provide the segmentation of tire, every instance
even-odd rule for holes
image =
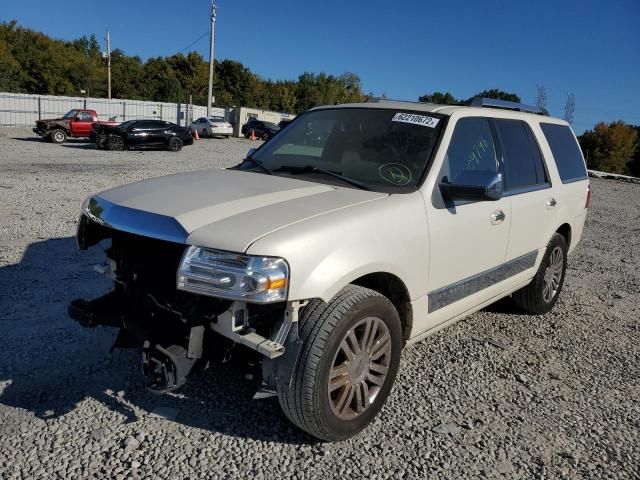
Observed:
[[[169,139],[168,146],[168,150],[175,152],[177,152],[181,150],[183,146],[184,143],[182,139],[178,137],[172,137]]]
[[[201,136],[203,138],[207,138],[208,136],[207,130],[203,128]]]
[[[61,144],[65,142],[67,139],[67,135],[65,131],[61,129],[55,129],[50,132],[49,136],[52,142],[57,144]]]
[[[262,140],[267,141],[271,138],[271,134],[270,136],[269,132],[264,132],[262,135]]]
[[[549,243],[537,272],[530,284],[512,294],[513,302],[523,309],[531,313],[540,315],[545,314],[552,310],[558,299],[564,283],[567,264],[567,245],[565,237],[555,232]]]
[[[289,389],[279,392],[280,406],[289,420],[301,429],[322,440],[333,441],[346,439],[363,430],[374,418],[382,408],[391,390],[399,367],[402,345],[402,329],[397,310],[387,298],[373,290],[353,285],[343,288],[329,303],[314,299],[303,309],[299,322],[299,333],[303,343]],[[343,345],[357,356],[349,363]],[[371,399],[367,407],[363,401],[358,409],[358,401],[366,396]],[[354,335],[358,343],[346,339]],[[330,375],[333,371],[334,379],[330,382]],[[361,349],[370,342],[370,347]],[[334,389],[329,390],[330,383]]]
[[[98,133],[96,139],[95,144],[97,149],[99,150],[103,150],[107,149],[107,135],[104,133]]]
[[[110,135],[107,139],[107,149],[111,151],[125,151],[126,147],[123,137],[116,135]]]

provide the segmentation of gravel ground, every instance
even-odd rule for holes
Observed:
[[[0,478],[331,478],[348,476],[354,478],[640,478],[640,186],[608,180],[592,180],[593,197],[583,241],[570,259],[564,291],[554,311],[543,318],[522,314],[505,300],[407,349],[393,394],[381,414],[364,434],[348,441],[333,444],[319,443],[291,427],[279,410],[276,399],[253,401],[254,387],[239,364],[198,373],[176,394],[161,397],[145,392],[139,370],[139,354],[133,351],[108,352],[115,333],[106,329],[84,330],[66,317],[66,304],[75,297],[94,297],[109,287],[90,267],[100,261],[100,252],[77,252],[72,238],[81,202],[92,192],[136,180],[180,171],[234,165],[253,143],[238,139],[201,141],[177,154],[166,152],[101,152],[77,140],[61,146],[39,142],[27,130],[0,130]],[[159,406],[179,409],[174,421],[150,415]]]

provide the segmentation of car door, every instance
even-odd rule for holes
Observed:
[[[490,298],[493,294],[491,287],[497,283],[503,275],[511,221],[510,202],[508,198],[501,198],[497,200],[453,201],[446,199],[438,186],[438,182],[455,180],[456,176],[466,171],[484,171],[494,173],[504,173],[496,145],[494,132],[489,117],[462,117],[453,124],[451,119],[448,128],[453,130],[441,164],[433,166],[438,172],[435,185],[426,203],[429,228],[428,314],[427,329],[469,310]]]
[[[511,261],[521,258],[527,258],[529,265],[533,266],[539,250],[544,248],[549,240],[549,227],[555,224],[554,219],[557,213],[557,201],[554,195],[549,175],[544,164],[540,148],[529,124],[521,120],[497,118],[493,120],[500,146],[505,172],[505,196],[509,198],[511,203],[511,230],[506,260]]]
[[[138,121],[133,125],[129,131],[127,136],[127,140],[128,144],[132,147],[138,147],[147,146],[149,143],[151,132],[151,121]]]
[[[92,114],[86,111],[80,111],[72,121],[72,132],[74,136],[79,137],[85,137],[89,136],[93,122],[93,118]]]
[[[176,125],[170,123],[165,121],[154,121],[152,126],[151,133],[151,145],[155,147],[165,146],[168,142],[169,138],[176,135],[175,129]]]

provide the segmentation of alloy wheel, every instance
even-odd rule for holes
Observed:
[[[370,407],[374,401],[385,381],[391,360],[392,347],[391,336],[388,328],[384,321],[376,317],[367,317],[358,322],[355,326],[348,330],[341,342],[334,357],[329,375],[328,388],[328,395],[331,409],[335,416],[342,420],[350,420],[357,417]]]
[[[559,289],[560,283],[562,277],[564,260],[564,255],[562,250],[558,245],[552,250],[544,275],[544,280],[543,297],[544,301],[548,303],[552,301]]]

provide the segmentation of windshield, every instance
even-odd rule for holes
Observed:
[[[335,179],[316,170],[327,170],[358,182],[372,190],[388,192],[414,191],[420,181],[443,123],[442,116],[425,112],[413,112],[404,110],[364,108],[336,108],[310,111],[283,130],[253,154],[252,158],[275,174],[293,174],[309,176],[318,181],[336,183]],[[255,169],[256,165],[246,162],[241,167]]]
[[[127,121],[120,123],[118,127],[122,129],[126,129],[133,125],[135,122],[136,124],[136,120],[131,120]]]
[[[66,113],[63,117],[64,119],[68,119],[73,118],[75,117],[78,111],[79,110],[73,109]]]

